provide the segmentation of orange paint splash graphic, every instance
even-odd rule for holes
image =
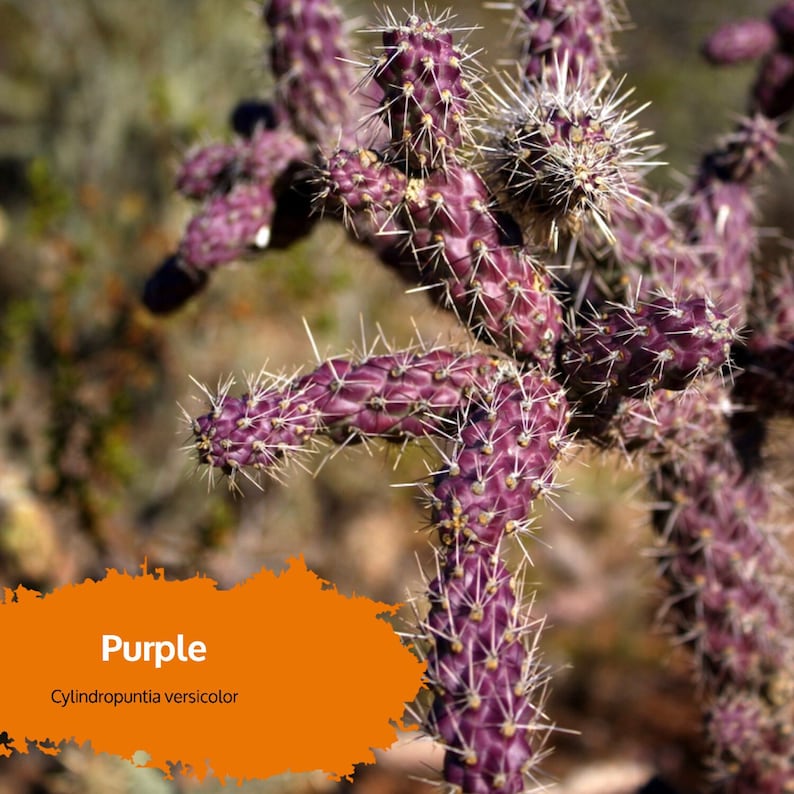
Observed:
[[[44,596],[26,588],[6,589],[0,611],[0,634],[3,650],[0,673],[0,755],[28,751],[29,745],[53,753],[65,742],[90,743],[93,750],[131,759],[142,751],[149,755],[145,765],[202,778],[262,779],[283,773],[322,770],[337,779],[351,775],[356,764],[374,762],[373,749],[390,747],[397,738],[405,708],[421,688],[424,666],[380,617],[400,608],[359,597],[347,598],[308,570],[300,557],[279,575],[264,570],[230,590],[219,590],[215,581],[201,576],[182,581],[166,580],[161,569],[135,576],[109,569],[105,579],[66,587]]]

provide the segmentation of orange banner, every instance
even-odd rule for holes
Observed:
[[[7,589],[0,610],[0,634],[4,651],[0,660],[0,730],[0,755],[37,746],[46,751],[67,741],[90,742],[94,752],[107,752],[130,759],[142,750],[150,757],[146,764],[168,772],[179,762],[185,774],[242,780],[321,769],[335,779],[351,775],[356,764],[373,762],[372,750],[394,744],[406,703],[412,701],[421,687],[424,666],[379,615],[393,614],[398,606],[343,596],[307,569],[299,557],[280,576],[264,570],[231,590],[219,590],[213,580],[201,576],[185,581],[167,580],[160,569],[134,576],[109,570],[105,579],[66,587],[45,596],[25,588]]]

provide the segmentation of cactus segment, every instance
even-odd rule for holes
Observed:
[[[736,336],[728,317],[715,309],[709,301],[700,298],[678,301],[660,296],[654,302],[614,308],[596,318],[567,338],[561,348],[560,365],[572,393],[594,402],[617,396],[645,397],[657,389],[682,390],[700,375],[720,369],[729,359],[731,343]]]
[[[309,374],[291,379],[254,380],[242,397],[230,397],[228,385],[211,396],[211,412],[190,420],[199,461],[232,476],[241,471],[267,471],[280,462],[301,451],[311,451],[309,444],[317,435],[324,435],[339,443],[349,443],[374,438],[400,442],[432,435],[443,428],[445,419],[459,411],[468,394],[501,376],[498,360],[477,354],[462,354],[440,349],[421,354],[412,349],[358,361],[339,358],[331,359]]]
[[[383,50],[370,70],[370,77],[380,88],[383,94],[379,114],[388,129],[391,151],[395,159],[402,162],[415,173],[423,173],[445,166],[469,135],[465,117],[471,88],[466,66],[466,55],[453,41],[452,31],[446,26],[450,16],[432,20],[412,14],[402,23],[391,17],[383,28]]]

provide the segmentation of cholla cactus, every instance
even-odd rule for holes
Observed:
[[[695,651],[715,783],[720,792],[781,794],[794,786],[791,702],[792,616],[783,582],[788,571],[769,528],[769,501],[762,466],[766,416],[794,407],[794,330],[790,315],[791,278],[767,272],[761,289],[754,183],[777,158],[782,118],[794,105],[794,7],[787,1],[766,19],[731,23],[708,40],[704,54],[719,66],[761,58],[746,118],[704,155],[689,187],[673,202],[664,202],[643,182],[651,154],[622,84],[610,74],[624,9],[605,0],[530,0],[516,9],[518,83],[490,87],[491,103],[476,103],[478,78],[449,15],[386,14],[378,29],[380,43],[357,77],[341,11],[328,0],[271,0],[262,13],[271,33],[270,59],[278,83],[274,104],[240,111],[234,141],[215,143],[187,155],[176,184],[185,197],[203,202],[178,248],[147,284],[145,301],[156,312],[172,311],[206,285],[209,272],[226,262],[296,240],[321,216],[340,221],[355,240],[457,317],[473,338],[467,351],[420,345],[355,359],[334,357],[302,376],[256,378],[241,397],[231,394],[231,382],[212,392],[206,414],[189,418],[198,463],[231,479],[277,473],[283,463],[315,452],[321,439],[342,445],[376,439],[402,445],[429,439],[438,454],[421,489],[430,511],[435,557],[411,635],[425,658],[433,703],[420,717],[424,730],[445,746],[444,779],[462,794],[519,794],[535,781],[553,723],[542,710],[549,675],[539,656],[540,619],[530,617],[522,567],[511,570],[506,549],[511,538],[534,535],[534,503],[554,488],[558,459],[577,441],[620,450],[647,467],[661,575],[670,591],[664,614],[677,638]]]

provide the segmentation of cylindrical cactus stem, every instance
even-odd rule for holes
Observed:
[[[400,218],[419,266],[423,284],[443,286],[442,300],[478,338],[482,338],[521,360],[531,360],[547,367],[551,364],[555,342],[561,334],[562,316],[560,305],[552,291],[549,275],[520,245],[521,241],[513,220],[492,211],[490,194],[481,177],[457,163],[432,174],[427,179],[411,181]]]
[[[721,309],[731,314],[738,327],[744,324],[746,317],[746,310],[754,279],[753,258],[757,251],[758,235],[755,220],[755,201],[751,188],[747,184],[715,180],[690,197],[689,213],[690,243],[700,251],[702,264],[707,268],[709,292],[717,298]]]
[[[345,146],[355,145],[355,133],[361,114],[361,108],[354,92],[357,80],[351,61],[353,50],[347,39],[340,12],[331,0],[271,0],[264,6],[263,17],[272,34],[270,53],[271,68],[277,80],[276,93],[280,108],[289,118],[293,129],[311,143],[323,145],[333,141]]]
[[[283,127],[275,129],[258,128],[246,141],[240,152],[239,177],[246,180],[274,185],[274,191],[278,194],[283,187],[279,182],[292,164],[308,165],[313,157],[310,148],[300,137],[287,128]]]
[[[487,180],[502,203],[537,240],[555,247],[558,231],[578,236],[586,222],[595,223],[609,242],[615,242],[608,222],[613,209],[631,199],[641,170],[646,166],[649,149],[639,144],[648,134],[638,130],[633,118],[638,110],[630,111],[624,107],[625,96],[606,77],[593,86],[572,81],[525,83],[518,87],[506,87],[508,98],[494,101],[486,122],[486,140],[481,148]]]
[[[768,511],[767,494],[756,469],[747,469],[731,444],[717,437],[712,444],[692,457],[661,466],[652,482],[658,504],[653,520],[661,540],[660,568],[671,589],[665,615],[682,643],[692,646],[705,690],[715,756],[713,765],[725,773],[718,790],[743,794],[762,791],[781,792],[787,789],[767,786],[783,769],[791,770],[790,705],[792,650],[792,625],[789,600],[781,585],[788,577],[784,567],[784,557],[766,525]],[[748,698],[762,708],[777,711],[778,718],[786,709],[789,728],[784,742],[766,742],[770,734],[755,736],[756,747],[748,747],[741,732],[726,729],[725,699]]]
[[[271,186],[267,184],[239,182],[226,193],[213,196],[190,221],[180,242],[178,257],[189,267],[197,271],[207,271],[241,258],[249,253],[266,248],[269,242],[275,202]]]
[[[780,161],[778,150],[780,139],[778,122],[762,114],[759,113],[742,118],[731,133],[721,138],[713,149],[706,153],[702,159],[695,180],[693,191],[705,189],[716,180],[727,182],[745,184],[773,164]]]
[[[788,0],[772,10],[767,19],[746,19],[730,23],[722,27],[709,37],[703,46],[703,53],[708,60],[717,65],[732,64],[761,57],[762,61],[751,93],[749,107],[751,113],[758,113],[783,122],[794,106],[794,5]]]
[[[164,314],[179,309],[206,285],[209,273],[217,267],[270,247],[286,248],[307,234],[316,221],[311,212],[311,201],[298,191],[305,190],[299,177],[311,155],[307,144],[286,127],[274,127],[275,119],[253,120],[271,108],[263,104],[260,109],[251,109],[247,133],[230,143],[217,142],[194,150],[187,155],[177,175],[177,188],[185,197],[205,202],[185,228],[177,253],[171,256],[150,276],[144,287],[143,302],[153,313]]]
[[[431,496],[433,520],[443,544],[448,546],[458,542],[495,545],[501,537],[525,530],[530,523],[532,501],[551,487],[558,455],[566,443],[569,418],[568,405],[564,392],[550,377],[531,369],[495,386],[489,392],[473,397],[461,424],[454,447],[441,474],[436,477]]]
[[[227,192],[239,181],[259,182],[274,185],[292,162],[307,162],[311,154],[305,142],[286,128],[271,129],[261,125],[255,127],[250,136],[237,139],[230,143],[216,142],[190,151],[181,164],[176,179],[177,190],[189,199],[203,200]]]
[[[228,143],[216,142],[190,151],[180,165],[176,179],[176,188],[184,196],[191,199],[202,200],[216,192],[227,192],[239,174],[240,147],[238,143]]]
[[[383,92],[379,115],[388,128],[393,157],[405,163],[413,173],[422,173],[445,166],[469,135],[465,116],[471,88],[464,51],[454,44],[452,32],[446,25],[450,15],[436,19],[424,19],[412,13],[402,24],[392,17],[383,28],[383,50],[370,70],[370,76]]]
[[[447,420],[457,414],[471,396],[508,376],[507,364],[494,357],[476,353],[462,353],[440,348],[423,353],[407,350],[369,358],[359,363],[338,359],[332,359],[310,374],[297,380],[299,390],[306,389],[317,395],[314,403],[320,413],[322,433],[337,443],[353,443],[370,438],[381,438],[398,442],[434,435],[441,430],[446,432]]]
[[[661,570],[672,587],[670,615],[681,635],[695,648],[702,671],[714,692],[729,686],[750,689],[761,686],[785,664],[791,639],[787,636],[787,611],[777,583],[781,576],[779,551],[764,525],[768,508],[766,495],[756,472],[746,472],[731,445],[718,441],[696,456],[661,467],[652,484],[662,506],[655,511],[654,523],[662,539]]]
[[[446,747],[444,770],[446,780],[468,794],[497,791],[515,794],[526,789],[527,776],[537,760],[548,730],[537,696],[542,681],[532,643],[526,644],[526,635],[535,633],[514,590],[514,584],[499,554],[504,536],[526,531],[531,521],[533,500],[551,487],[558,455],[566,444],[568,412],[564,393],[548,377],[537,371],[515,372],[512,378],[475,397],[461,419],[455,445],[429,490],[433,526],[438,532],[442,547],[436,578],[429,585],[431,611],[419,628],[428,645],[428,681],[436,696],[424,727]]]
[[[309,157],[307,144],[285,128],[272,130],[261,128],[255,131],[251,138],[234,146],[236,157],[211,179],[206,173],[204,180],[189,179],[193,192],[204,183],[214,182],[204,205],[188,224],[179,247],[179,256],[184,265],[196,271],[207,271],[240,258],[249,253],[267,248],[271,240],[273,220],[279,198],[291,188],[292,164]]]
[[[757,246],[757,231],[754,217],[756,207],[749,181],[776,160],[779,136],[777,123],[760,114],[741,120],[733,132],[719,141],[702,159],[688,199],[687,222],[690,243],[699,249],[704,266],[709,275],[712,293],[719,298],[721,309],[733,312],[738,323],[744,323],[746,307],[754,281],[753,259]]]
[[[551,728],[543,711],[548,672],[541,665],[536,644],[543,622],[531,619],[519,579],[507,570],[498,546],[453,547],[438,552],[437,576],[428,586],[430,613],[419,623],[419,637],[428,647],[426,680],[435,697],[423,724],[426,732],[442,744],[446,750],[443,770],[444,780],[462,794],[484,794],[492,792],[515,794],[526,790],[527,781],[541,758]]]
[[[687,242],[685,230],[658,196],[635,188],[625,204],[615,206],[612,211],[610,227],[615,239],[614,245],[605,248],[602,241],[589,234],[584,242],[596,249],[599,260],[605,260],[600,266],[606,277],[622,284],[626,295],[636,299],[649,300],[655,294],[666,293],[683,298],[692,297],[704,297],[709,294],[708,275],[703,265],[699,251]]]
[[[639,302],[631,306],[617,306],[590,321],[561,342],[559,364],[571,395],[593,405],[623,396],[644,397],[657,389],[682,390],[697,377],[719,369],[728,361],[735,334],[728,317],[714,308],[710,301],[700,298],[681,300],[659,296],[651,302]]]
[[[549,276],[518,245],[521,239],[511,219],[490,211],[491,197],[481,177],[457,163],[432,173],[425,179],[410,179],[370,149],[354,152],[339,151],[328,160],[320,176],[318,192],[324,205],[342,214],[355,234],[371,244],[382,260],[408,280],[427,287],[432,297],[457,314],[473,333],[513,355],[549,364],[561,329],[561,307],[551,291]]]
[[[341,215],[345,225],[355,231],[364,216],[375,233],[382,231],[404,200],[408,181],[403,171],[387,162],[379,152],[369,149],[346,150],[338,149],[324,161],[317,176],[318,190],[318,200],[321,210]]]
[[[721,310],[732,313],[737,326],[742,323],[752,277],[752,255],[755,250],[757,234],[753,219],[755,203],[748,182],[777,158],[778,124],[757,114],[741,121],[733,133],[725,137],[702,159],[698,173],[685,199],[684,219],[678,218],[656,197],[632,186],[625,201],[612,207],[610,222],[615,242],[605,257],[628,286],[628,294],[644,299],[659,291],[682,297],[713,297]]]
[[[715,65],[730,65],[760,58],[773,50],[777,45],[778,41],[775,29],[771,22],[763,19],[748,18],[730,22],[720,27],[707,38],[702,47],[702,53],[709,62]]]
[[[608,70],[615,55],[611,37],[619,28],[626,15],[623,3],[610,0],[522,0],[518,5],[518,26],[522,71],[530,80],[555,79],[559,76],[581,83],[593,85],[599,82]]]
[[[326,436],[339,443],[354,443],[371,437],[399,442],[431,435],[445,429],[446,420],[461,410],[473,393],[501,379],[504,365],[492,357],[438,349],[425,352],[409,350],[372,357],[359,362],[341,358],[331,359],[303,377],[260,379],[250,383],[247,393],[238,398],[229,395],[230,383],[210,396],[211,411],[191,421],[198,461],[233,477],[239,472],[249,476],[264,471],[302,451],[311,451],[310,442],[318,435]]]
[[[659,389],[643,398],[624,398],[619,401],[609,402],[603,407],[586,403],[575,412],[570,425],[579,439],[587,439],[601,447],[618,449],[630,458],[639,457],[659,463],[684,459],[713,442],[714,435],[719,432],[731,410],[731,396],[720,374],[701,379],[691,387],[678,391]]]

